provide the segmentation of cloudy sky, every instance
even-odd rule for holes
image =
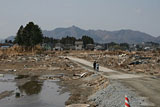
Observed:
[[[145,32],[154,36],[160,36],[160,0],[0,0],[0,38],[4,38],[12,35],[16,35],[17,30],[19,29],[20,25],[26,25],[30,21],[32,21],[40,26],[44,30],[52,30],[58,27],[68,27],[74,25],[84,29],[94,29],[111,30],[109,31],[124,29],[130,29]]]

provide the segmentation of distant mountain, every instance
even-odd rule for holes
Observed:
[[[10,40],[14,41],[15,36],[11,36],[5,39],[6,40]]]
[[[10,36],[5,39],[0,40],[1,43],[4,43],[6,39],[7,40],[9,41],[10,40],[14,41],[15,36]]]
[[[154,37],[150,35],[139,31],[127,30],[112,31],[100,30],[85,30],[75,26],[71,26],[73,27],[63,28],[57,28],[53,30],[49,31],[45,30],[43,32],[44,36],[56,38],[60,38],[65,37],[68,35],[69,36],[74,36],[72,37],[80,38],[84,35],[86,35],[92,37],[96,42],[101,43],[107,43],[111,42],[122,43],[135,43],[148,42],[152,41],[153,42],[158,42],[155,37]]]
[[[159,35],[156,39],[156,41],[160,43],[160,37]]]
[[[47,31],[48,30],[43,30],[42,32],[44,36],[48,37],[52,37],[57,39],[61,39],[63,37],[70,36],[78,38],[80,38],[84,35],[85,35],[89,36],[93,38],[95,42],[100,43],[107,43],[111,42],[122,43],[130,43],[130,44],[134,43],[151,42],[156,42],[160,43],[160,36],[158,37],[154,37],[150,35],[139,31],[135,31],[127,29],[120,30],[116,31],[97,30],[85,30],[75,26],[70,26],[72,27],[64,28],[57,28],[53,30]],[[12,37],[5,38],[8,40],[14,40],[14,36],[10,36]]]

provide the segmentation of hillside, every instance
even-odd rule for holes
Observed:
[[[151,41],[153,42],[157,42],[156,38],[150,35],[139,31],[127,30],[112,31],[100,30],[85,30],[75,26],[71,26],[73,27],[63,28],[57,28],[54,30],[49,31],[45,30],[43,32],[44,36],[56,38],[60,38],[64,37],[68,35],[68,36],[72,36],[77,38],[81,38],[83,35],[87,35],[93,38],[96,42],[103,43],[113,42],[120,43],[125,43],[123,42],[130,43],[136,43],[147,42]]]
[[[159,35],[156,39],[156,41],[160,43],[160,37]]]
[[[10,40],[14,41],[15,36],[10,36],[5,39],[1,39],[0,42],[3,43],[6,41],[4,40]]]
[[[115,31],[98,30],[85,30],[75,26],[71,26],[73,27],[63,28],[58,28],[49,31],[45,30],[42,31],[44,36],[50,37],[58,39],[61,39],[62,37],[71,36],[78,38],[80,38],[84,35],[85,35],[89,36],[93,38],[95,42],[102,43],[116,42],[117,43],[128,43],[132,44],[133,43],[150,42],[156,42],[160,43],[160,36],[158,37],[154,37],[148,34],[138,31],[137,31],[126,29]],[[13,40],[14,38],[14,36],[12,36],[5,39],[9,40]]]

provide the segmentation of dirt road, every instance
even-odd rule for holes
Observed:
[[[160,78],[153,76],[149,76],[141,74],[129,74],[122,72],[116,71],[100,66],[100,74],[103,75],[108,78],[112,81],[113,81],[111,84],[112,84],[115,82],[114,81],[120,83],[129,88],[133,91],[139,96],[137,97],[141,97],[142,102],[140,102],[140,106],[151,107],[151,106],[160,107]],[[68,58],[74,62],[81,64],[81,66],[89,70],[94,72],[93,68],[92,70],[93,65],[92,62],[91,62],[81,59],[73,57],[69,57],[68,55]]]

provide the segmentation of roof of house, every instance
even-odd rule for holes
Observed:
[[[75,44],[78,45],[83,45],[83,41],[75,41]]]

